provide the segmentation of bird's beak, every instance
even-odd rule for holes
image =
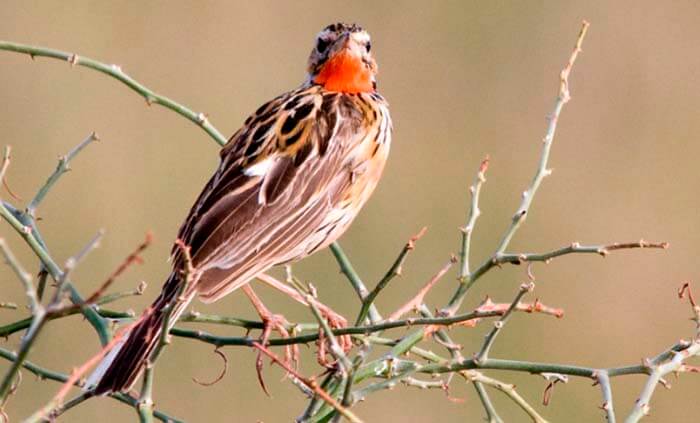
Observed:
[[[341,48],[344,49],[350,49],[351,47],[351,39],[350,34],[346,33],[344,34],[343,34],[340,41],[341,43]]]
[[[359,45],[356,43],[349,33],[346,33],[341,36],[341,38],[337,44],[339,47],[335,54],[341,53],[350,54],[354,56],[360,57],[362,56],[362,52]]]

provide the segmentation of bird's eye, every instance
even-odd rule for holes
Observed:
[[[319,38],[317,44],[317,51],[320,53],[324,53],[325,51],[328,47],[330,43],[329,40],[324,40],[326,39]]]
[[[371,43],[369,40],[366,44],[366,51],[369,53],[371,50]]]

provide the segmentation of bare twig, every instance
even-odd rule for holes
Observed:
[[[365,299],[369,293],[369,292],[365,285],[354,269],[351,263],[337,242],[333,242],[329,247],[340,267],[342,272],[347,278],[361,300]],[[368,315],[371,323],[375,323],[381,320],[381,316],[374,305],[370,305]]]
[[[408,253],[415,248],[415,243],[424,235],[428,228],[424,227],[415,235],[410,238],[389,270],[376,286],[362,301],[361,309],[355,324],[359,325],[365,321],[370,309],[379,293],[383,290],[394,277],[401,275],[402,267]]]
[[[11,158],[11,147],[10,145],[6,145],[3,151],[3,155],[2,164],[0,167],[0,180],[5,181],[5,178],[7,170],[10,164]]]
[[[104,296],[105,292],[120,275],[133,264],[140,263],[142,262],[140,255],[152,242],[153,238],[151,233],[148,232],[143,242],[135,248],[135,250],[126,257],[122,262],[107,278],[97,290],[85,300],[85,303],[90,304],[94,303]]]
[[[396,320],[415,309],[424,302],[424,298],[440,279],[445,275],[452,265],[456,262],[456,258],[453,256],[425,285],[414,297],[389,316],[387,320],[392,321]]]
[[[48,320],[47,316],[55,312],[61,312],[62,293],[70,270],[90,251],[96,246],[101,234],[97,235],[76,255],[68,259],[59,279],[53,299],[46,308],[39,303],[31,280],[9,251],[3,241],[0,246],[6,259],[14,269],[25,287],[32,312],[32,321],[21,343],[17,358],[5,375],[0,386],[0,403],[4,403],[11,390],[12,385],[23,363],[26,359],[38,336]]]
[[[542,152],[539,165],[532,181],[528,188],[523,193],[521,203],[512,218],[511,223],[504,234],[492,257],[478,269],[466,280],[461,283],[443,313],[455,313],[461,304],[467,292],[483,273],[492,267],[493,259],[504,253],[513,237],[526,218],[535,195],[543,179],[552,173],[547,167],[550,153],[557,127],[558,120],[563,107],[570,99],[568,78],[579,52],[589,26],[588,22],[584,21],[572,52],[566,65],[560,75],[560,84],[557,99],[552,113],[548,119],[548,124],[545,136],[543,140]]]
[[[512,312],[516,309],[522,298],[526,293],[531,292],[534,288],[534,284],[531,280],[530,282],[521,284],[518,292],[510,306],[502,316],[500,319],[494,322],[494,326],[490,332],[487,335],[480,351],[475,357],[475,362],[479,362],[488,358],[489,351],[498,335],[504,326]]]
[[[613,396],[609,378],[607,371],[601,370],[595,373],[596,382],[600,387],[603,399],[603,402],[600,408],[606,412],[607,423],[616,423],[616,418],[614,410]]]
[[[666,385],[664,381],[664,376],[672,372],[682,371],[686,368],[685,361],[689,358],[695,356],[700,355],[700,305],[697,304],[690,288],[690,284],[687,281],[678,292],[679,299],[683,299],[687,295],[693,314],[693,320],[696,326],[693,341],[687,344],[685,348],[679,350],[669,349],[670,354],[661,355],[652,360],[645,361],[645,367],[648,371],[649,377],[643,389],[632,410],[625,421],[625,423],[635,423],[645,416],[649,414],[651,398],[656,388],[660,383]]]
[[[485,176],[491,159],[487,156],[480,164],[475,180],[469,189],[471,196],[469,215],[465,227],[461,228],[462,236],[462,242],[460,254],[460,269],[458,278],[461,283],[465,282],[468,278],[470,274],[470,253],[471,239],[476,222],[481,213],[479,206],[479,201],[481,189],[486,180]]]
[[[62,295],[67,285],[69,276],[80,262],[93,250],[99,247],[99,244],[104,234],[104,230],[100,230],[83,248],[80,252],[66,260],[63,270],[60,277],[57,281],[57,285],[51,302],[47,308],[48,313],[59,312],[64,311],[64,307],[62,304]]]
[[[525,401],[515,389],[515,385],[504,383],[495,379],[486,376],[479,372],[469,372],[467,377],[469,380],[493,387],[506,395],[526,413],[534,423],[548,423],[526,400]]]
[[[0,216],[6,220],[18,234],[22,236],[25,241],[30,247],[39,259],[46,270],[52,277],[57,282],[64,279],[66,289],[69,291],[71,301],[75,304],[83,304],[84,300],[72,284],[69,278],[63,278],[63,270],[57,265],[48,252],[37,229],[33,224],[32,220],[3,201],[0,205]],[[94,307],[86,306],[88,307],[81,307],[81,311],[96,331],[103,345],[109,341],[111,335],[108,329],[108,323],[97,312]]]
[[[85,138],[82,142],[72,149],[65,155],[60,157],[56,168],[44,184],[38,191],[30,202],[26,209],[26,213],[35,218],[35,213],[37,208],[54,185],[64,173],[68,172],[70,169],[69,165],[72,159],[76,156],[89,144],[100,139],[95,132],[93,132]]]
[[[549,262],[553,259],[562,256],[572,254],[596,254],[605,257],[612,251],[627,249],[642,249],[646,248],[657,249],[667,249],[670,245],[666,242],[650,242],[643,240],[624,243],[616,243],[604,245],[582,245],[577,242],[572,243],[568,246],[555,250],[543,253],[500,254],[493,259],[493,264],[496,265],[507,263],[519,264],[525,262]]]
[[[490,423],[503,423],[503,421],[500,417],[495,409],[485,388],[483,382],[479,381],[473,381],[473,385],[479,397],[483,407],[486,413],[486,420]]]
[[[7,245],[4,239],[0,237],[0,250],[2,253],[6,262],[16,274],[24,288],[30,310],[34,314],[43,308],[36,295],[36,291],[33,284],[31,276],[22,266],[18,261]]]

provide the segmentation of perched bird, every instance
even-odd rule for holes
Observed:
[[[193,271],[185,281],[183,270],[188,261],[182,249],[174,247],[172,253],[173,269],[160,294],[144,314],[141,320],[106,356],[86,383],[96,395],[130,389],[159,340],[166,314],[173,323],[196,295],[205,303],[213,302],[244,285],[273,266],[301,259],[329,245],[344,233],[376,187],[389,152],[392,126],[387,103],[376,90],[377,65],[372,55],[369,34],[356,24],[335,23],[326,27],[318,34],[309,58],[306,79],[298,88],[283,94],[260,106],[220,151],[220,165],[196,201],[180,229],[178,239],[189,248]]]

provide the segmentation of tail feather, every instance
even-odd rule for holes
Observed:
[[[167,306],[175,299],[179,291],[179,278],[174,271],[165,284],[162,292],[152,305],[148,308],[137,325],[108,353],[95,370],[88,378],[86,386],[94,395],[99,395],[130,390],[142,371],[150,355],[158,343],[162,332]],[[184,300],[176,303],[176,307],[170,314],[170,326],[172,326],[194,296],[191,294]]]

